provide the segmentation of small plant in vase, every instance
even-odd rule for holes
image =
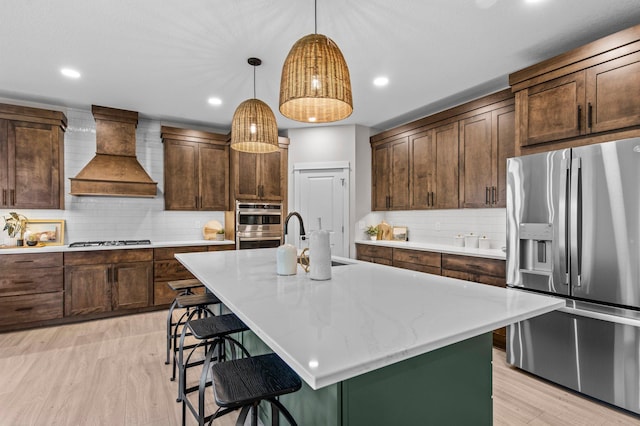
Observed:
[[[379,230],[377,226],[373,226],[371,225],[366,228],[365,233],[369,236],[370,240],[374,241],[377,240],[377,237]]]
[[[216,237],[216,241],[223,241],[225,236],[225,231],[224,229],[220,229],[216,232],[215,239]]]
[[[5,224],[4,229],[8,234],[10,238],[18,238],[17,243],[18,247],[23,245],[24,233],[27,228],[27,223],[28,219],[23,215],[19,214],[15,212],[10,212],[8,217],[3,217]]]

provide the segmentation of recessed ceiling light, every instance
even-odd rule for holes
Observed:
[[[525,2],[530,4],[541,3],[545,1],[543,0],[525,0]]]
[[[373,82],[375,86],[382,87],[386,86],[387,85],[389,81],[387,77],[381,76],[376,78],[375,78]]]
[[[215,106],[218,106],[222,104],[222,100],[220,98],[214,97],[212,97],[208,99],[208,103]]]
[[[62,75],[67,76],[65,77],[73,78],[75,79],[80,78],[81,74],[76,70],[69,68],[62,68],[60,71]]]

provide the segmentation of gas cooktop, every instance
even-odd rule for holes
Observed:
[[[69,247],[83,247],[106,246],[118,246],[141,245],[147,245],[151,244],[151,240],[113,240],[111,241],[96,241],[80,242],[76,242],[69,244]]]

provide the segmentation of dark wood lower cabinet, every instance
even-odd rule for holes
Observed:
[[[115,250],[76,252],[65,253],[65,316],[73,316],[108,312],[113,311],[147,307],[152,306],[153,298],[153,283],[152,279],[153,257],[153,249],[132,249],[130,250]]]
[[[0,332],[27,327],[63,317],[63,258],[62,253],[42,253],[14,254],[0,256]]]

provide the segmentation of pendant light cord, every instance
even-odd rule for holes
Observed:
[[[317,33],[317,0],[314,0],[314,29],[316,35]]]
[[[253,66],[253,85],[254,99],[256,99],[256,66]]]

